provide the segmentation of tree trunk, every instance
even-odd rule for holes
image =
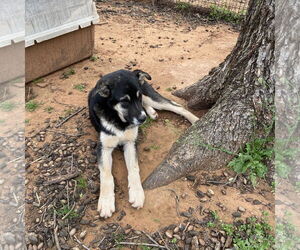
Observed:
[[[146,190],[165,185],[196,170],[214,170],[224,167],[234,156],[254,135],[257,137],[266,136],[264,128],[271,126],[273,120],[274,88],[274,80],[271,74],[271,70],[274,65],[274,15],[275,9],[274,4],[275,0],[251,0],[246,18],[236,45],[231,54],[216,68],[212,69],[208,76],[186,88],[177,91],[173,94],[187,100],[189,108],[196,109],[211,107],[210,111],[195,124],[188,129],[172,147],[165,159],[146,179],[143,184]]]

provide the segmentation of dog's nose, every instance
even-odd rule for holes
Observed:
[[[138,120],[140,124],[144,123],[146,120],[147,116],[143,114],[140,116],[139,116]]]

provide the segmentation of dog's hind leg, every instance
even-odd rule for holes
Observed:
[[[149,116],[152,118],[150,114],[149,113],[153,112],[153,109],[164,110],[173,112],[177,114],[181,115],[191,122],[192,124],[199,120],[199,118],[184,108],[180,105],[162,96],[156,91],[152,88],[153,87],[146,82],[142,85],[142,90],[143,96],[142,98],[145,109]]]
[[[97,211],[98,211],[101,217],[107,218],[112,216],[112,214],[115,210],[115,201],[114,186],[114,182],[113,177],[111,172],[112,166],[112,154],[113,148],[102,147],[102,145],[100,141],[97,147],[97,153],[98,163],[100,174],[100,194],[98,202],[98,207]]]
[[[141,181],[140,179],[139,168],[136,149],[135,143],[130,141],[124,145],[124,155],[126,164],[128,171],[128,179],[129,197],[129,201],[132,205],[134,207],[138,209],[142,207],[143,207],[144,201],[145,200],[144,191],[142,187]]]

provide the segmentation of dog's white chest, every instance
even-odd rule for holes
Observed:
[[[135,128],[131,128],[124,131],[115,131],[113,132],[117,135],[108,135],[104,133],[101,133],[100,136],[100,140],[102,144],[103,147],[106,147],[113,148],[120,144],[125,144],[128,142],[132,142],[136,140],[138,133],[138,127],[133,127]]]

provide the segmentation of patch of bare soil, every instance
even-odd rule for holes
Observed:
[[[214,231],[207,227],[207,223],[215,221],[215,212],[221,220],[228,223],[241,223],[249,216],[260,216],[264,210],[273,215],[273,197],[270,193],[270,187],[262,181],[255,190],[243,176],[236,176],[228,170],[214,173],[200,172],[177,181],[167,186],[145,192],[146,198],[144,207],[139,210],[132,208],[128,201],[127,172],[122,152],[116,149],[113,155],[113,171],[116,187],[116,211],[110,219],[102,220],[96,212],[99,192],[99,173],[96,162],[95,149],[98,136],[90,124],[86,107],[88,91],[93,87],[101,75],[120,69],[141,69],[149,73],[153,78],[152,85],[163,95],[182,104],[183,101],[171,95],[171,91],[191,84],[207,74],[210,69],[222,62],[235,44],[238,34],[226,25],[205,25],[201,20],[197,23],[171,13],[162,13],[145,4],[140,3],[136,5],[130,2],[103,1],[97,5],[103,24],[96,26],[95,35],[96,51],[94,57],[52,74],[27,86],[27,95],[39,106],[34,111],[26,113],[26,156],[27,160],[26,209],[27,243],[30,250],[39,244],[41,249],[54,249],[58,244],[63,249],[112,249],[120,245],[136,249],[151,249],[146,247],[156,247],[171,249],[189,249],[198,244],[199,249],[212,249],[216,246],[229,247],[233,244],[224,232]],[[190,124],[181,117],[167,112],[159,112],[159,119],[143,127],[140,132],[143,135],[138,147],[141,178],[145,179],[166,155],[172,144]],[[201,118],[206,111],[193,112]],[[77,111],[79,112],[68,120],[63,120]],[[63,73],[71,73],[70,69],[75,71],[64,78]],[[135,242],[132,246],[121,242]],[[145,246],[137,246],[141,241]]]

